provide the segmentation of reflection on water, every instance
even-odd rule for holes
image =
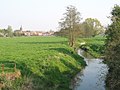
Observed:
[[[102,59],[95,59],[87,53],[81,50],[80,51],[79,49],[78,54],[83,57],[87,64],[87,65],[81,72],[77,74],[74,80],[75,81],[74,85],[74,89],[72,90],[105,90],[105,81],[106,75],[108,71],[108,68],[106,64],[102,63]]]

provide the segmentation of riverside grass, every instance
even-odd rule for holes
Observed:
[[[16,68],[20,70],[22,75],[21,78],[17,79],[14,81],[5,81],[5,80],[2,82],[6,83],[6,87],[3,89],[12,90],[56,90],[69,90],[69,86],[72,78],[85,66],[85,63],[82,58],[78,55],[74,51],[71,47],[68,46],[66,38],[51,36],[47,36],[49,37],[22,37],[4,38],[0,38],[0,64],[5,64],[5,72],[6,72],[13,68],[12,64],[14,63],[16,64]],[[9,70],[6,70],[6,68],[9,68]],[[2,81],[1,77],[0,80]]]
[[[102,36],[95,36],[97,37],[85,38],[79,38],[78,41],[78,47],[80,44],[79,43],[85,42],[85,45],[80,46],[80,48],[85,48],[89,50],[86,52],[88,52],[93,56],[96,58],[101,58],[99,57],[103,56],[104,53],[105,41],[106,38]]]

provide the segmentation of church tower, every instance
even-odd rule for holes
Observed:
[[[22,26],[21,24],[20,31],[24,30],[23,29]]]

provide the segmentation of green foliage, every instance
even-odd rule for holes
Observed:
[[[89,18],[85,19],[85,20],[82,24],[83,29],[82,27],[83,31],[83,36],[86,37],[93,37],[100,34],[104,34],[104,29],[99,20],[92,18]]]
[[[120,76],[119,78],[120,74],[119,72],[120,70],[120,66],[119,68],[120,64],[120,6],[116,5],[115,5],[111,13],[112,15],[111,19],[112,21],[111,25],[109,25],[107,30],[106,33],[107,38],[106,41],[106,49],[105,53],[106,57],[105,60],[106,58],[106,63],[108,64],[109,68],[109,74],[107,75],[107,79],[106,81],[108,89],[109,90],[119,90],[120,88]]]
[[[16,67],[21,71],[22,75],[23,76],[19,79],[13,82],[7,82],[11,84],[6,84],[9,86],[6,87],[10,89],[9,90],[51,90],[69,90],[69,85],[74,75],[82,69],[85,65],[85,63],[81,57],[74,52],[74,50],[67,45],[67,40],[66,38],[56,37],[16,37],[12,38],[0,38],[0,63],[2,64],[6,64],[4,65],[8,68],[14,67],[6,63],[16,63]],[[12,84],[12,86],[10,86],[8,85],[10,85]]]

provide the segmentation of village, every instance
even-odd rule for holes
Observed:
[[[14,32],[14,36],[50,36],[54,35],[54,31],[49,31],[45,32],[43,31],[33,31],[27,30],[23,30],[22,25],[19,30],[15,30]]]

